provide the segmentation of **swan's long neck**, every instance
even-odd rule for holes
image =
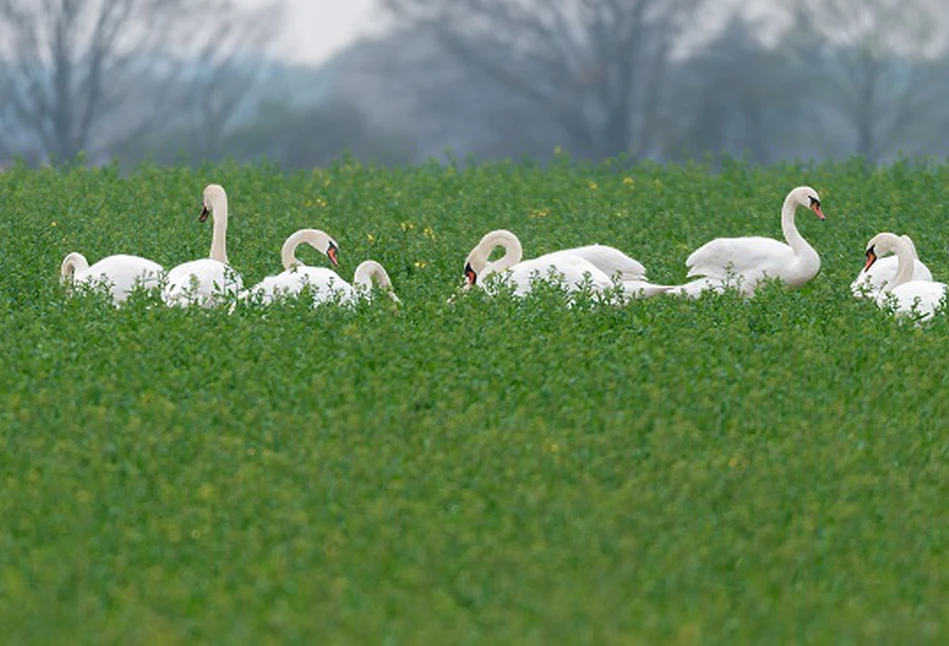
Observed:
[[[492,273],[503,271],[522,261],[523,252],[520,242],[514,234],[505,230],[498,230],[488,233],[471,253],[468,261],[478,276],[482,278]],[[489,262],[488,258],[493,250],[500,245],[506,253],[497,261]]]
[[[302,243],[303,239],[302,232],[298,231],[287,238],[281,250],[281,258],[284,269],[288,271],[301,264],[296,257],[295,253],[298,246]]]
[[[84,271],[88,269],[89,265],[85,257],[81,254],[77,252],[70,252],[65,258],[61,266],[61,280],[68,281],[73,279],[77,271]]]
[[[911,280],[913,275],[915,262],[914,251],[914,244],[901,237],[897,237],[893,242],[893,246],[897,256],[897,271],[892,281],[887,283],[885,290],[889,291]]]
[[[816,251],[803,237],[799,232],[795,223],[795,214],[798,204],[796,200],[790,195],[785,199],[782,209],[782,230],[788,244],[803,263],[816,265],[817,270],[820,266],[820,258]]]
[[[294,267],[304,265],[296,257],[296,250],[301,244],[306,243],[323,253],[329,248],[330,238],[325,232],[315,229],[301,229],[290,235],[285,242],[281,250],[281,258],[284,268],[289,271]]]
[[[353,281],[354,285],[370,290],[372,287],[372,280],[375,279],[376,285],[390,296],[397,303],[400,301],[394,292],[389,275],[381,264],[372,260],[368,260],[363,262],[356,268]]]
[[[210,258],[221,262],[228,265],[226,246],[226,235],[228,219],[228,205],[226,195],[223,194],[215,197],[214,201],[211,205],[213,224],[212,242],[210,252]]]
[[[355,270],[353,282],[358,285],[371,288],[373,279],[380,288],[391,288],[391,281],[385,269],[376,261],[368,260],[361,263]]]

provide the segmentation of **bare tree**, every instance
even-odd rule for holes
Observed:
[[[233,0],[0,0],[0,54],[3,92],[0,107],[0,148],[30,154],[41,159],[70,160],[83,150],[93,159],[158,127],[169,118],[169,109],[181,99],[180,84],[190,65],[202,59],[223,62],[238,53],[231,40],[220,37],[245,15]]]
[[[947,38],[946,10],[942,0],[798,0],[793,31],[800,63],[812,88],[825,90],[812,111],[825,137],[834,138],[845,132],[851,151],[873,162],[902,149],[909,154],[919,152],[931,142],[933,125],[942,123],[949,94],[949,80],[934,62],[946,52]]]
[[[649,154],[655,145],[654,136],[663,103],[667,66],[681,34],[704,0],[382,0],[385,7],[396,17],[424,33],[429,33],[470,72],[483,75],[528,102],[537,117],[547,119],[563,132],[573,153],[600,158],[622,153]]]

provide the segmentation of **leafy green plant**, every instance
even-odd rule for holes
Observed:
[[[872,169],[857,163],[752,168],[732,160],[714,174],[702,166],[480,164],[384,169],[348,162],[287,175],[272,167],[141,168],[124,177],[115,168],[30,171],[20,166],[0,175],[0,638],[5,643],[381,642],[392,643],[943,643],[949,595],[948,418],[945,315],[922,327],[906,326],[848,291],[871,235],[884,230],[910,234],[937,279],[945,280],[949,165],[903,163]],[[697,299],[659,298],[613,306],[584,301],[569,309],[555,287],[521,298],[460,291],[464,257],[487,230],[503,227],[518,233],[528,258],[554,249],[598,242],[619,247],[644,263],[655,283],[682,283],[688,252],[715,236],[780,235],[779,210],[786,191],[805,182],[820,191],[828,220],[799,217],[799,228],[823,257],[819,276],[799,291],[768,284],[752,301],[731,293]],[[321,227],[340,243],[341,276],[369,257],[387,267],[403,306],[380,299],[351,308],[311,307],[303,301],[220,309],[165,308],[155,294],[136,293],[118,310],[96,296],[69,298],[59,284],[57,268],[68,251],[82,251],[91,261],[116,252],[143,254],[167,267],[206,255],[211,227],[197,222],[202,187],[212,181],[224,185],[230,195],[229,257],[247,286],[279,270],[279,246],[296,228]],[[303,263],[323,264],[317,253],[300,249]]]

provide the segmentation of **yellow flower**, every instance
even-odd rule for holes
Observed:
[[[319,206],[323,207],[327,207],[327,202],[324,198],[320,197],[318,197],[317,199],[316,197],[316,202]]]
[[[549,209],[533,209],[530,215],[531,218],[541,218],[546,217],[549,213]]]
[[[54,221],[52,221],[51,225],[52,227],[56,227],[57,225],[58,224]]]
[[[598,186],[596,182],[594,181],[589,181],[588,185],[591,191],[592,190],[597,190]]]
[[[408,221],[401,221],[400,226],[403,232],[414,229],[415,227],[416,226],[412,223]]]
[[[201,499],[207,500],[213,497],[215,493],[214,486],[209,483],[205,483],[200,486],[198,494]]]
[[[423,269],[427,267],[427,262],[423,261],[415,261],[414,266],[418,269]]]
[[[626,176],[628,177],[624,177],[623,182],[623,184],[630,185],[634,184],[635,180],[631,177]]]
[[[423,232],[422,232],[424,236],[433,240],[435,239],[435,233],[432,227],[430,226],[426,226],[423,230]]]
[[[375,238],[372,233],[367,233],[367,238],[370,243],[371,243],[375,242]]]

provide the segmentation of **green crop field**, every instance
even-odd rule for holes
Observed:
[[[944,314],[923,328],[905,324],[848,292],[870,237],[881,230],[909,234],[937,280],[949,280],[949,165],[899,163],[873,170],[855,162],[756,169],[731,161],[722,168],[584,165],[562,160],[547,169],[528,164],[371,168],[348,162],[326,169],[287,175],[272,167],[238,167],[45,170],[9,169],[0,183],[0,644],[366,643],[371,644],[944,644],[949,638],[949,328]],[[475,292],[457,297],[466,255],[486,231],[504,226],[518,234],[527,256],[595,242],[617,246],[645,264],[653,282],[682,283],[688,253],[714,236],[780,235],[780,208],[789,189],[804,183],[820,191],[826,222],[801,208],[797,225],[823,258],[819,276],[797,292],[770,285],[750,302],[730,293],[694,301],[663,297],[618,306],[566,306],[554,289],[520,300]],[[79,250],[92,262],[114,253],[137,253],[169,267],[208,255],[212,227],[198,222],[203,186],[220,182],[229,194],[228,254],[247,285],[280,271],[281,243],[297,228],[320,227],[338,240],[344,278],[366,257],[383,262],[404,305],[383,298],[351,310],[292,302],[263,307],[169,309],[154,295],[138,295],[118,310],[96,295],[68,299],[59,284],[59,266],[66,253]],[[298,255],[307,264],[327,264],[309,247]]]

